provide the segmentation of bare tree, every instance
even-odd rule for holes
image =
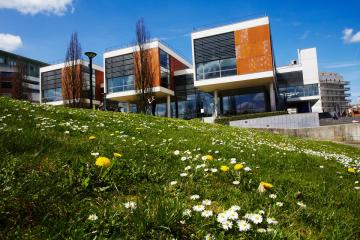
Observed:
[[[136,24],[136,38],[134,50],[134,54],[135,86],[135,90],[137,91],[138,99],[137,106],[138,112],[145,113],[148,111],[149,107],[152,103],[154,98],[152,90],[153,86],[154,76],[154,69],[152,56],[151,51],[147,46],[151,41],[149,32],[146,27],[143,19],[139,19]]]
[[[65,102],[68,106],[75,107],[79,107],[81,103],[81,100],[83,96],[83,81],[81,65],[81,59],[82,51],[81,46],[78,40],[77,33],[72,33],[69,44],[67,49],[65,61],[65,66],[62,73],[62,95]]]
[[[26,65],[21,59],[17,59],[16,64],[16,68],[15,75],[13,80],[12,93],[12,97],[16,99],[22,99],[26,98],[23,84],[26,79],[27,72],[26,69]]]

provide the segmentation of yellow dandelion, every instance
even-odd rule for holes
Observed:
[[[89,140],[95,140],[97,138],[95,136],[91,136],[90,135]]]
[[[273,188],[273,185],[269,183],[265,182],[262,181],[260,184],[262,186],[266,189],[270,189]]]
[[[350,167],[349,169],[348,167],[348,172],[352,174],[356,174],[356,170],[355,169]]]
[[[206,155],[206,160],[210,161],[214,160],[213,156],[211,155]]]
[[[119,158],[123,156],[122,154],[118,153],[114,153],[114,155],[113,153],[114,157],[119,157]]]
[[[109,161],[111,160],[106,157],[98,157],[96,160],[95,164],[100,167],[104,167],[105,168],[109,167],[111,162]]]
[[[224,172],[228,172],[229,171],[229,167],[224,165],[220,167],[220,170]]]
[[[236,164],[234,167],[234,170],[238,171],[244,168],[244,165],[240,164]]]

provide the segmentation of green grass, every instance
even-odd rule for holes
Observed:
[[[31,104],[0,97],[0,239],[203,239],[209,233],[217,239],[360,239],[360,190],[355,189],[360,174],[348,174],[348,167],[359,169],[360,149],[331,143],[307,140],[246,129],[241,129],[218,125],[210,125],[195,121],[187,121],[131,114],[80,110]],[[262,210],[264,219],[258,226],[250,220],[251,230],[247,232],[240,232],[235,221],[232,229],[226,231],[216,219],[217,215],[234,205],[240,206],[241,210],[237,211],[240,219],[247,213],[257,213]],[[191,216],[183,216],[184,209],[190,209],[206,198],[213,202],[205,209],[213,211],[213,217],[203,218],[200,213],[192,211]],[[95,165],[96,157],[90,153],[97,153],[112,160],[109,168],[101,168]],[[235,171],[230,161],[232,157],[252,171]],[[271,183],[273,188],[263,193],[256,191],[261,181]],[[125,208],[125,202],[136,202],[136,209]],[[266,223],[266,216],[278,220],[276,225]],[[219,170],[224,164],[231,169],[226,173]],[[201,160],[206,155],[212,155],[214,160]],[[198,194],[200,199],[191,201],[190,196]],[[298,201],[307,204],[305,208],[298,206]],[[113,157],[113,153],[122,153],[123,157]],[[96,220],[87,219],[93,214],[97,216]],[[270,230],[265,233],[258,233],[259,229]],[[276,194],[276,199],[270,199],[269,194]],[[283,207],[277,206],[275,202],[283,202]],[[96,140],[89,140],[89,136],[95,136]],[[233,180],[238,180],[240,184],[234,185]],[[179,156],[173,153],[179,149]],[[188,173],[184,178],[180,173]],[[219,171],[212,173],[211,168]],[[172,186],[171,181],[178,181]],[[191,169],[185,170],[188,165]]]

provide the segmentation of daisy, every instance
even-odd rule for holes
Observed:
[[[212,204],[212,201],[207,199],[206,199],[202,201],[202,204],[206,206],[208,206]]]
[[[238,219],[238,213],[234,211],[229,210],[227,211],[226,212],[227,218],[231,220],[235,220]]]
[[[98,218],[99,217],[95,214],[91,214],[90,216],[89,214],[88,220],[93,221],[97,220]]]
[[[181,177],[185,177],[189,174],[185,173],[181,173],[180,175]]]
[[[226,220],[223,224],[222,222],[222,227],[224,230],[228,230],[232,228],[233,223],[232,222],[227,220],[227,222]]]
[[[253,223],[258,224],[262,222],[263,220],[262,216],[259,214],[252,214],[250,218],[250,219]]]
[[[177,181],[172,181],[171,180],[170,185],[176,185],[177,183]]]
[[[202,212],[201,215],[206,218],[213,216],[213,211],[211,210],[206,210]]]
[[[182,216],[189,216],[190,218],[191,214],[191,209],[185,209],[182,214],[184,215]]]
[[[274,224],[274,225],[278,224],[278,221],[274,220],[276,219],[271,218],[267,218],[266,220],[268,224]]]
[[[276,202],[276,206],[282,207],[284,204],[283,202]]]
[[[233,211],[239,211],[241,209],[238,205],[235,205],[231,206],[232,207],[228,210]]]
[[[245,166],[244,171],[247,172],[251,171],[251,168],[250,167],[246,167]]]
[[[297,202],[297,206],[298,204],[301,208],[305,208],[306,206],[307,205],[302,202]]]
[[[227,216],[224,212],[219,214],[218,213],[217,220],[219,223],[223,223],[228,220]]]
[[[125,203],[124,202],[124,206],[125,208],[133,210],[137,208],[137,206],[136,202],[130,201]]]
[[[194,205],[193,208],[193,210],[197,212],[201,212],[205,210],[205,206],[203,205]]]
[[[236,180],[232,182],[234,185],[239,185],[240,183],[240,182]]]
[[[237,224],[240,232],[245,232],[250,230],[251,229],[251,225],[246,221],[242,220],[238,220],[240,221],[237,221]]]
[[[269,198],[274,199],[278,198],[277,197],[277,195],[275,194],[271,194],[270,193]]]
[[[179,155],[180,153],[180,151],[179,150],[175,150],[174,153],[174,155]]]
[[[200,198],[200,196],[196,194],[197,195],[194,195],[190,196],[191,201],[192,200],[195,200]]]

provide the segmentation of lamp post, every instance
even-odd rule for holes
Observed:
[[[93,75],[92,72],[93,72],[92,69],[92,59],[98,55],[94,52],[85,52],[85,54],[89,59],[89,64],[90,80],[90,106],[92,110],[93,106],[93,92],[92,75]]]

